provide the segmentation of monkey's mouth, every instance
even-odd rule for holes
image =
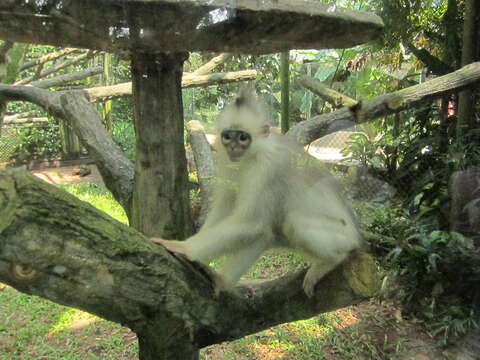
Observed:
[[[230,161],[235,162],[239,162],[241,160],[242,156],[242,154],[232,154],[230,153],[228,154]]]
[[[227,149],[227,154],[231,162],[239,162],[242,158],[245,152],[243,149]]]

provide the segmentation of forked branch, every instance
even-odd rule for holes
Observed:
[[[187,329],[198,347],[242,337],[280,323],[311,317],[319,313],[357,303],[375,294],[379,284],[375,265],[368,255],[360,254],[325,277],[319,284],[314,298],[307,298],[302,287],[303,271],[271,281],[261,282],[239,287],[236,292],[222,292],[218,297],[214,293],[208,271],[203,267],[178,258],[166,252],[164,248],[151,242],[138,233],[64,191],[39,180],[22,170],[0,170],[0,280],[24,292],[44,297],[58,303],[83,309],[102,317],[128,326],[139,334],[161,323],[164,327],[166,319],[174,324]]]

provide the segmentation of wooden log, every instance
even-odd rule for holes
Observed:
[[[299,84],[311,91],[320,97],[327,102],[331,104],[336,108],[339,108],[345,106],[352,106],[357,105],[358,101],[340,93],[330,88],[325,85],[318,79],[307,76],[302,75],[297,78]]]
[[[226,73],[216,73],[205,75],[194,75],[191,73],[187,76],[182,76],[182,88],[197,87],[209,86],[213,85],[252,80],[256,78],[257,74],[256,70],[245,70]],[[84,90],[88,95],[89,99],[93,102],[100,98],[114,98],[124,96],[132,96],[132,86],[131,82],[127,82],[108,86],[102,86],[85,89]]]

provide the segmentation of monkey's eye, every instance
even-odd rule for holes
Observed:
[[[225,132],[220,136],[222,136],[222,140],[226,141],[230,141],[231,139],[231,137],[229,133]]]
[[[246,142],[250,140],[250,137],[248,133],[242,132],[239,136],[239,140],[242,142]]]

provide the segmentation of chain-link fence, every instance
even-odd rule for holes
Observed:
[[[14,154],[17,147],[21,142],[21,138],[18,133],[18,128],[25,125],[20,125],[4,124],[0,129],[0,163],[4,163],[9,161]]]
[[[47,122],[39,122],[37,123],[30,123],[14,124],[10,123],[4,124],[0,127],[0,163],[6,164],[14,159],[19,157],[25,160],[41,155],[49,155],[53,153],[59,153],[61,150],[59,132],[59,125]]]

